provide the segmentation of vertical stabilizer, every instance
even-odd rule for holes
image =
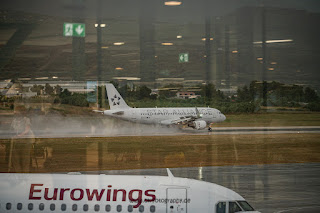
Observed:
[[[107,83],[106,86],[107,94],[110,107],[111,110],[115,110],[120,109],[130,108],[126,103],[122,97],[116,89],[113,84]]]
[[[170,170],[169,168],[165,169],[167,170],[168,176],[170,178],[174,178],[174,176]]]

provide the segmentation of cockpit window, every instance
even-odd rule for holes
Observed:
[[[244,211],[254,211],[254,209],[250,206],[248,202],[244,201],[237,201],[240,206],[241,206]]]
[[[226,202],[219,202],[216,206],[216,212],[219,213],[225,213],[226,211]]]
[[[229,213],[241,212],[242,210],[241,209],[236,202],[229,202]]]

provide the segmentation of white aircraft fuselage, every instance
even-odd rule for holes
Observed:
[[[103,112],[104,115],[110,116],[121,119],[136,122],[150,124],[173,125],[177,125],[182,124],[186,125],[195,129],[203,129],[209,126],[210,131],[210,124],[224,121],[227,118],[218,110],[213,108],[197,107],[192,108],[188,107],[182,108],[140,108],[133,108],[129,107],[114,86],[114,85],[108,83],[106,86],[110,108],[110,110],[101,111],[95,110],[98,112]]]
[[[105,110],[103,113],[106,115],[129,121],[136,122],[151,124],[163,124],[165,125],[174,124],[169,121],[181,118],[189,117],[198,115],[195,108],[184,107],[186,108],[132,108],[121,110],[123,113],[118,110]],[[214,123],[222,122],[227,118],[219,110],[212,108],[199,107],[197,108],[202,116],[197,120],[204,120],[207,124]]]
[[[245,200],[242,196],[231,190],[221,186],[211,183],[183,178],[177,178],[172,175],[166,176],[139,176],[117,175],[86,175],[52,174],[0,174],[0,212],[145,212],[182,213],[192,212],[196,213],[215,212],[229,212],[229,208],[237,208],[242,211],[254,211]]]

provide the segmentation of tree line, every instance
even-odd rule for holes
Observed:
[[[157,94],[152,92],[146,85],[129,87],[127,85],[120,87],[117,83],[112,82],[129,105],[135,107],[195,107],[208,106],[218,108],[224,113],[250,113],[259,111],[262,106],[285,107],[297,107],[312,111],[320,111],[320,100],[318,95],[315,90],[309,87],[304,87],[300,85],[288,85],[278,82],[264,82],[252,81],[250,84],[239,87],[234,95],[227,95],[216,88],[214,84],[198,85],[195,92],[198,97],[194,99],[180,99],[176,98],[177,91],[187,91],[181,84],[169,84],[159,89]],[[84,107],[88,107],[89,103],[88,94],[78,93],[72,93],[67,89],[62,89],[59,85],[52,87],[48,83],[44,86],[40,85],[34,85],[30,90],[38,95],[44,95],[49,96],[54,99],[54,103],[58,103]],[[92,99],[95,103],[97,99],[100,106],[108,106],[107,94],[102,92],[106,88],[103,86],[99,86],[91,93],[95,96],[98,92],[98,98]],[[267,94],[264,96],[263,92]]]

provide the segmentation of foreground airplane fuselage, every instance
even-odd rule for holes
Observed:
[[[227,118],[219,110],[212,108],[207,107],[207,108],[202,107],[198,108],[197,107],[193,108],[133,108],[129,107],[115,88],[112,84],[106,84],[106,88],[108,96],[109,106],[110,104],[110,110],[103,111],[103,114],[125,120],[142,123],[151,124],[173,125],[184,124],[195,129],[203,129],[212,123],[223,122]]]
[[[183,178],[177,178],[169,175],[168,177],[156,176],[90,175],[47,174],[0,174],[0,212],[150,212],[179,213],[193,212],[197,213],[214,212],[237,212],[232,209],[239,211],[254,211],[245,200],[242,196],[231,190],[221,186],[211,183]]]

